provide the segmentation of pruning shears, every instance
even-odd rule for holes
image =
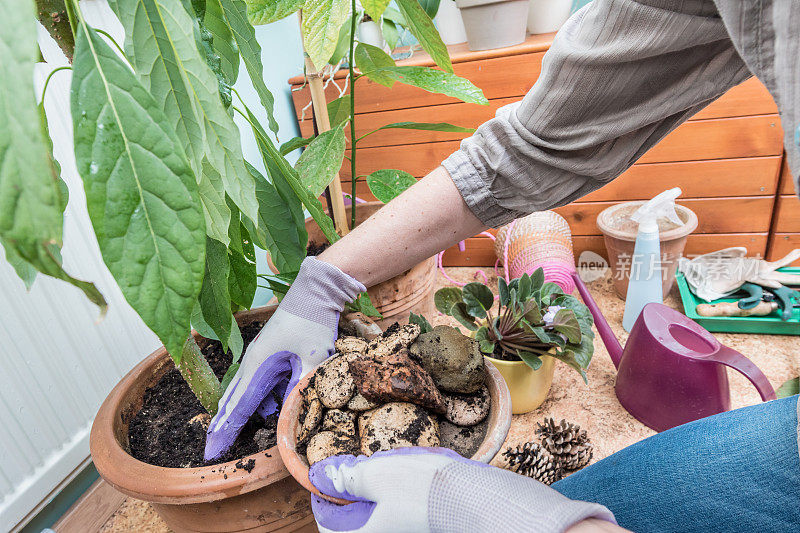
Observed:
[[[746,297],[739,299],[737,304],[740,309],[750,309],[756,306],[762,301],[770,302],[775,301],[778,305],[781,311],[781,319],[785,321],[791,317],[793,307],[800,305],[794,302],[800,302],[800,292],[789,288],[785,286],[781,286],[777,288],[766,288],[756,284],[747,282],[742,285],[740,289],[749,294]]]

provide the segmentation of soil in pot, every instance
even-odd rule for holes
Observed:
[[[152,465],[167,467],[193,467],[222,463],[251,455],[274,446],[276,442],[277,415],[264,419],[257,414],[252,416],[229,451],[215,461],[207,462],[203,459],[206,431],[210,418],[178,371],[173,367],[152,387],[145,392],[142,407],[130,422],[128,433],[131,455],[137,459]],[[200,340],[200,344],[203,354],[219,379],[223,377],[232,360],[232,352],[223,352],[220,341]],[[265,322],[254,322],[241,329],[245,349],[256,336]],[[243,463],[242,468],[247,469]]]

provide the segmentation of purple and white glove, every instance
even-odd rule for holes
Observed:
[[[560,532],[585,519],[596,518],[616,523],[613,514],[600,504],[570,500],[551,488],[530,478],[464,458],[451,450],[442,448],[402,448],[374,454],[370,457],[346,455],[332,457],[311,466],[309,476],[311,481],[322,493],[356,502],[344,507],[312,495],[312,509],[321,532],[419,532],[428,531],[461,533],[495,531]]]
[[[249,418],[257,409],[263,417],[278,411],[278,403],[274,396],[284,398],[304,375],[314,368],[332,353],[337,335],[339,316],[345,305],[366,289],[362,284],[333,265],[308,256],[303,262],[294,282],[273,315],[245,352],[239,369],[219,402],[219,409],[209,425],[204,455],[206,460],[216,459],[228,450]]]

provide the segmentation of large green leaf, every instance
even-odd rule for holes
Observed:
[[[226,193],[249,218],[255,219],[258,207],[254,197],[255,184],[244,165],[239,130],[218,97],[218,83],[213,73],[197,49],[196,42],[186,30],[195,23],[180,3],[152,0],[115,0],[112,4],[126,28],[126,46],[136,71],[145,86],[159,103],[181,140],[199,183],[208,234],[221,242],[227,243],[230,213],[225,204]],[[207,19],[212,10],[206,10]]]
[[[235,78],[231,79],[231,71],[227,68],[223,70],[223,60],[219,53],[229,53],[225,48],[236,48],[236,54],[238,59],[238,48],[231,44],[229,39],[233,37],[228,29],[212,23],[211,29],[205,24],[206,0],[182,0],[187,12],[193,14],[197,34],[195,36],[198,49],[217,79],[220,97],[225,107],[229,108],[232,102],[231,85],[238,76],[238,67],[236,67]],[[222,44],[222,50],[215,49],[214,44],[215,36],[210,29],[218,32],[217,39],[226,41],[228,45]],[[231,57],[226,59],[232,69]],[[118,0],[109,0],[110,4]]]
[[[559,309],[554,316],[552,325],[553,329],[567,337],[567,342],[575,344],[580,343],[581,337],[581,331],[580,326],[573,312],[568,309]]]
[[[432,19],[435,17],[439,10],[440,0],[417,0],[427,15]]]
[[[418,40],[422,46],[430,55],[436,64],[446,72],[452,73],[453,69],[448,51],[430,17],[421,6],[418,0],[396,0],[397,5],[406,22],[406,26],[409,30]]]
[[[396,47],[399,40],[399,31],[395,22],[387,18],[383,18],[381,22],[381,28],[384,38],[388,47],[392,50]]]
[[[284,18],[299,10],[303,5],[304,0],[246,0],[247,6],[247,15],[250,22],[254,25],[259,25],[268,24]]]
[[[250,232],[258,245],[269,252],[270,256],[278,271],[283,272],[298,270],[301,262],[305,257],[307,236],[303,225],[303,234],[299,232],[298,225],[294,222],[288,205],[284,202],[274,184],[269,182],[253,167],[248,165],[256,180],[256,194],[259,201],[259,215],[258,226]]]
[[[168,119],[158,104],[121,60],[98,35],[81,20],[77,37],[71,93],[71,102],[77,167],[84,181],[88,209],[103,258],[127,300],[142,319],[160,338],[174,358],[179,359],[188,332],[193,306],[202,285],[205,255],[205,230],[197,185],[180,143]]]
[[[280,151],[281,155],[287,155],[292,152],[300,148],[308,145],[314,138],[313,135],[307,138],[299,137],[294,137],[280,146]]]
[[[364,135],[365,136],[382,130],[391,129],[405,129],[431,131],[433,131],[467,133],[472,133],[476,130],[473,128],[462,127],[447,123],[431,123],[409,122],[398,122],[385,125]]]
[[[317,70],[321,70],[332,56],[336,48],[339,36],[340,28],[349,15],[350,6],[348,0],[305,0],[303,7],[302,31],[305,50]]]
[[[345,95],[334,100],[328,104],[328,114],[331,128],[334,128],[344,123],[350,119],[351,107],[350,95]]]
[[[468,80],[451,73],[426,67],[410,66],[396,66],[394,60],[381,49],[364,43],[358,43],[355,52],[355,61],[357,66],[362,73],[375,82],[391,88],[396,81],[417,87],[430,92],[438,93],[453,97],[469,103],[488,105],[488,101],[481,90]]]
[[[452,306],[452,308],[448,314],[454,318],[470,330],[474,331],[478,329],[478,327],[473,316],[468,313],[466,304],[463,302],[458,302]]]
[[[0,242],[5,250],[6,257],[28,287],[35,276],[33,269],[75,285],[105,312],[106,302],[94,285],[71,277],[61,267],[60,250],[63,222],[63,210],[67,200],[53,160],[41,110],[37,107],[33,83],[33,69],[39,55],[36,39],[36,17],[33,1],[14,2],[3,0],[0,4],[0,9],[5,27],[0,34],[0,129]]]
[[[301,155],[295,166],[301,181],[315,197],[321,195],[327,186],[336,176],[342,164],[345,148],[345,134],[340,126],[320,134],[308,145]]]
[[[396,80],[390,73],[385,72],[385,69],[396,67],[393,59],[380,48],[364,43],[358,43],[355,49],[354,54],[355,64],[362,73],[375,82],[388,87],[392,87]]]
[[[410,174],[401,170],[391,169],[382,169],[367,176],[366,181],[371,191],[380,202],[387,203],[416,183],[416,179]]]
[[[331,56],[328,61],[328,64],[335,66],[339,64],[349,52],[350,37],[352,29],[352,16],[348,16],[340,28],[336,46]]]
[[[486,311],[490,309],[494,303],[494,296],[491,290],[484,284],[477,282],[472,282],[465,285],[462,289],[462,295],[463,301],[466,305],[467,312],[472,316],[478,318],[485,318],[487,315]]]
[[[256,38],[254,29],[247,17],[247,6],[243,0],[205,0],[209,3],[218,2],[226,24],[230,28],[252,83],[267,114],[270,130],[277,134],[278,125],[274,117],[274,97],[267,87],[263,79],[263,66],[261,58],[261,48]]]
[[[460,288],[456,287],[445,287],[436,291],[434,295],[434,303],[437,310],[442,313],[448,315],[450,314],[453,307],[456,303],[462,302],[462,292]]]
[[[234,36],[230,27],[226,24],[224,16],[221,10],[221,4],[217,1],[210,1],[206,0],[206,8],[205,15],[203,19],[203,25],[210,33],[212,37],[212,47],[219,58],[220,62],[220,70],[227,84],[231,86],[235,83],[238,77],[240,62],[240,53]]]
[[[325,214],[318,199],[314,196],[303,186],[296,171],[279,152],[249,109],[245,106],[246,116],[253,130],[263,160],[278,191],[286,202],[291,193],[296,197],[309,212],[311,216],[318,225],[330,243],[338,241],[339,236],[336,232],[331,218]],[[302,226],[302,222],[295,219],[298,226]],[[304,226],[301,230],[307,239]]]
[[[231,304],[229,289],[229,277],[230,267],[226,245],[207,237],[206,244],[205,272],[199,297],[200,310],[207,325],[211,327],[222,344],[226,352],[231,333],[231,323],[232,319]]]
[[[409,319],[409,324],[415,324],[419,326],[421,334],[429,332],[433,330],[433,327],[426,318],[422,315],[415,314],[414,312],[410,312]]]
[[[361,0],[361,4],[365,11],[367,15],[375,21],[379,20],[383,14],[390,2],[390,0]]]

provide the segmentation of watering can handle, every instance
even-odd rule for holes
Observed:
[[[737,351],[723,345],[718,351],[704,359],[720,363],[734,369],[742,374],[755,386],[763,401],[776,400],[776,394],[774,389],[767,378],[759,368],[749,359]]]

